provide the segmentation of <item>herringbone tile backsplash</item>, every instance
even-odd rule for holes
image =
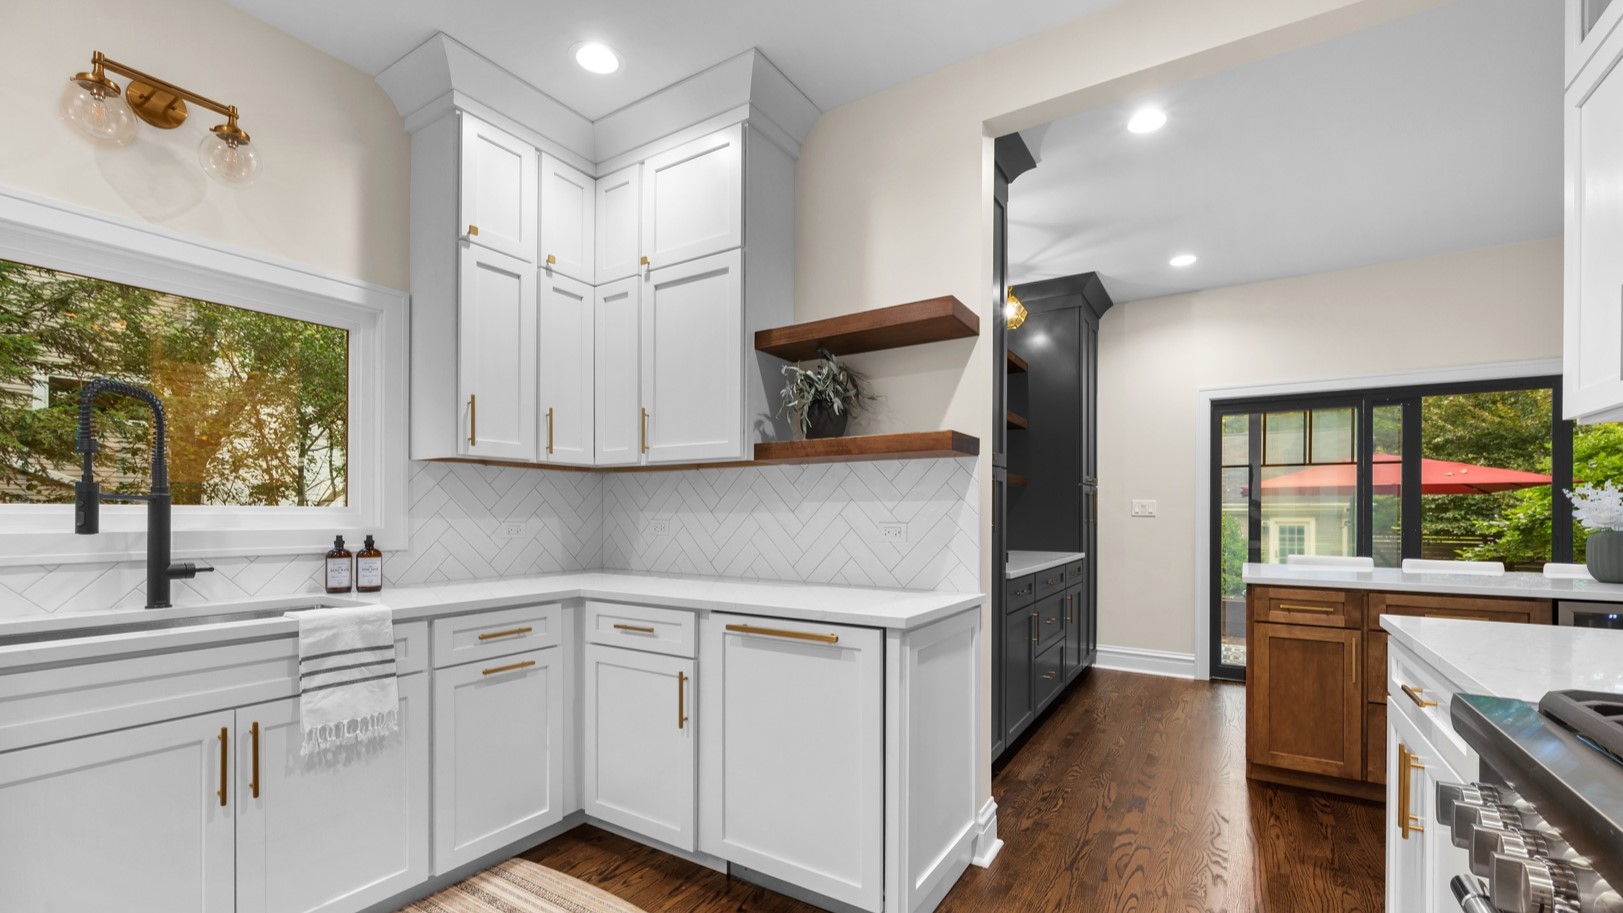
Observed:
[[[978,486],[974,459],[954,459],[606,474],[515,469],[462,464],[412,463],[410,489],[411,550],[385,554],[385,583],[393,585],[607,568],[925,589],[978,590]],[[144,606],[144,566],[140,561],[0,568],[0,618]],[[217,572],[174,584],[176,604],[320,591],[321,555],[232,557],[212,560]],[[497,535],[504,525],[525,520],[525,536],[508,540]],[[884,540],[880,524],[900,525],[906,541]]]

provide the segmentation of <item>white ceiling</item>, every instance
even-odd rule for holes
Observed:
[[[233,5],[374,76],[435,33],[442,31],[591,120],[602,116],[755,46],[820,108],[826,110],[1108,6],[1120,0],[816,0],[812,2],[773,2],[769,0],[592,0],[482,0],[458,3],[445,0],[229,0]],[[584,40],[602,41],[619,51],[625,63],[617,74],[595,77],[574,64],[569,49]]]
[[[1456,0],[1448,5],[1137,99],[1053,122],[1039,139],[1039,166],[1010,185],[1010,277],[1017,283],[1096,270],[1115,300],[1124,301],[1373,264],[1558,235],[1562,232],[1562,4],[1541,0]],[[1169,120],[1160,131],[1136,136],[1123,129],[1130,115],[1145,104],[1162,107]],[[1184,251],[1200,257],[1195,266],[1175,270],[1167,260]]]

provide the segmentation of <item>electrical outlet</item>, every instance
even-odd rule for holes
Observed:
[[[670,531],[670,520],[663,518],[651,520],[648,526],[648,535],[651,537],[664,537],[669,535]]]
[[[523,538],[528,535],[528,524],[525,519],[502,521],[496,533],[496,538],[509,540]]]
[[[880,541],[895,544],[905,543],[907,539],[907,526],[903,523],[879,523],[878,528],[878,537]]]
[[[1140,500],[1136,499],[1131,502],[1131,517],[1150,518],[1156,517],[1157,512],[1157,502],[1154,500]]]

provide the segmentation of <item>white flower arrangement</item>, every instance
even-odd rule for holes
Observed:
[[[1613,530],[1623,530],[1623,490],[1615,486],[1610,480],[1600,485],[1581,485],[1567,492],[1573,506],[1573,515],[1587,529],[1592,531]]]

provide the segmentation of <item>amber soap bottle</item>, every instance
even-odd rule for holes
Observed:
[[[364,548],[356,554],[356,565],[355,588],[357,592],[366,593],[380,592],[383,587],[382,564],[382,552],[376,548],[373,535],[366,535],[364,542]]]
[[[335,537],[334,547],[325,554],[325,591],[330,594],[347,593],[353,589],[353,566],[352,553],[345,548],[342,535]]]

